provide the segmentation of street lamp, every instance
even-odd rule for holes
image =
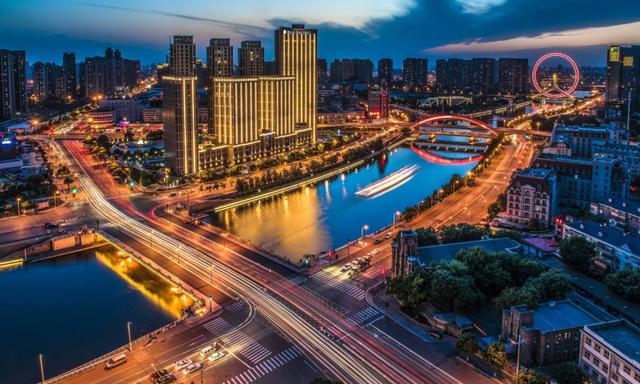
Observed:
[[[364,231],[368,230],[369,228],[370,227],[366,224],[364,224],[361,228],[361,238],[364,238]]]
[[[398,211],[396,211],[393,215],[393,219],[392,224],[393,222],[392,228],[395,229],[396,221],[398,217],[399,217],[401,213]]]
[[[20,207],[21,198],[19,197],[16,199],[17,203],[18,214],[19,218],[21,216]]]
[[[57,198],[60,193],[60,191],[56,190],[54,194],[54,208],[57,208]]]
[[[130,352],[133,352],[132,346],[131,329],[132,322],[127,322],[128,337],[129,341],[129,348]]]

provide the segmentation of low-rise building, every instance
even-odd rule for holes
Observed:
[[[507,218],[510,222],[522,226],[526,226],[533,220],[544,226],[550,225],[557,208],[557,181],[555,171],[551,169],[537,168],[528,168],[519,171],[513,177],[507,192]]]
[[[116,115],[115,110],[108,108],[97,108],[99,109],[92,110],[87,113],[88,118],[88,122],[92,128],[105,128],[113,126],[116,120]]]
[[[614,271],[628,269],[640,269],[640,237],[636,234],[628,234],[614,227],[602,225],[591,221],[565,222],[563,228],[562,239],[574,236],[579,236],[584,238],[593,243],[596,247],[598,255],[596,261],[596,266],[602,269],[609,269]]]
[[[163,122],[163,115],[162,108],[146,108],[144,109],[143,110],[143,122],[145,123],[149,123],[158,124]]]
[[[579,364],[585,373],[595,384],[640,384],[640,329],[623,320],[616,320],[582,327],[581,336],[581,342]]]
[[[592,202],[590,209],[591,214],[598,216],[603,219],[607,220],[609,224],[629,232],[634,232],[640,234],[640,203],[634,201],[608,197],[610,198]]]
[[[526,366],[543,366],[577,360],[580,348],[580,331],[586,325],[595,324],[607,319],[589,311],[570,300],[562,300],[542,304],[533,310],[525,305],[518,305],[502,311],[501,341],[514,344],[515,348],[520,347],[520,362]]]

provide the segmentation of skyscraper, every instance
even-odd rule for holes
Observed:
[[[66,78],[66,92],[68,96],[75,98],[77,95],[76,89],[77,85],[76,59],[75,53],[71,52],[63,52],[63,63],[62,65],[64,69]]]
[[[239,76],[262,76],[264,73],[264,49],[261,45],[261,41],[242,41],[241,46],[238,50],[238,58],[239,62],[238,73]]]
[[[23,50],[16,50],[10,52],[13,57],[13,76],[15,95],[15,109],[16,113],[25,114],[28,112],[27,90],[26,87],[27,69],[26,52]]]
[[[295,80],[293,93],[294,97],[294,123],[298,139],[315,143],[316,139],[317,97],[317,29],[306,29],[303,24],[295,24],[290,27],[281,27],[275,31],[275,42],[276,64],[279,75],[293,76]]]
[[[215,77],[222,76],[226,77],[233,76],[233,46],[230,45],[230,39],[226,38],[214,38],[210,40],[210,45],[206,48],[207,68],[209,69],[211,77]]]
[[[139,80],[140,72],[140,65],[138,60],[129,60],[122,57],[120,50],[116,49],[115,51],[110,47],[105,50],[105,56],[87,57],[84,63],[84,83],[82,87],[84,91],[84,97],[89,98],[100,95],[103,96],[114,94],[119,87],[132,87],[136,86]]]
[[[495,59],[489,58],[475,58],[471,60],[471,71],[470,78],[471,84],[470,84],[472,92],[476,93],[487,94],[493,93],[495,91],[496,77],[496,63]]]
[[[517,94],[527,94],[529,90],[529,74],[528,59],[520,58],[500,58],[498,63],[499,67],[498,88],[501,93],[516,95]]]
[[[169,166],[173,172],[179,175],[190,175],[198,173],[198,145],[197,124],[196,61],[195,52],[196,48],[192,36],[174,36],[169,51],[169,75],[163,76],[163,116],[165,136],[165,151]]]
[[[631,103],[631,111],[637,111],[640,106],[640,46],[610,46],[608,50],[607,61],[608,78],[607,85],[607,101],[615,103]]]
[[[317,80],[319,84],[327,84],[328,80],[328,68],[326,59],[318,59],[317,62],[317,69],[318,75]]]
[[[403,80],[405,84],[411,87],[421,87],[427,84],[428,67],[428,63],[427,59],[419,58],[406,58],[403,62]]]
[[[15,113],[15,91],[13,73],[13,58],[8,49],[2,49],[0,52],[0,120],[4,120],[12,118]]]
[[[392,80],[393,76],[393,63],[392,59],[388,58],[384,58],[379,60],[378,65],[378,81],[381,86],[386,84],[387,86],[391,85]]]

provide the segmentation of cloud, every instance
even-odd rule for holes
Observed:
[[[521,36],[502,40],[486,41],[482,39],[466,42],[449,44],[423,50],[423,52],[435,54],[450,53],[469,53],[502,52],[522,50],[530,50],[548,48],[570,48],[619,44],[640,44],[640,21],[630,23],[599,27],[593,27],[560,31],[556,32],[549,32],[533,36]]]
[[[454,0],[462,9],[463,13],[474,14],[481,14],[485,13],[492,8],[504,4],[506,0]]]

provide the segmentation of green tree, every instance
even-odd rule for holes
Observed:
[[[469,276],[467,267],[463,264],[455,260],[449,263],[441,263],[435,269],[432,277],[429,297],[431,301],[435,306],[444,311],[449,311],[464,312],[480,304],[485,298],[475,285],[473,279]]]
[[[531,369],[527,369],[519,372],[519,373],[512,381],[513,384],[546,384],[548,380],[547,376],[542,375]]]
[[[556,300],[564,298],[567,293],[573,291],[573,286],[566,274],[555,269],[551,269],[542,273],[536,278],[529,280],[526,285],[532,285],[540,294],[540,301],[545,302],[551,300]]]
[[[620,270],[607,275],[604,281],[610,290],[636,303],[640,303],[640,271],[636,270]]]
[[[578,366],[574,364],[562,364],[556,367],[552,372],[552,377],[556,380],[557,384],[589,384],[592,382],[588,378]]]
[[[489,345],[485,353],[485,358],[491,365],[495,370],[499,370],[506,366],[507,362],[506,355],[503,344],[497,342]]]
[[[477,341],[475,337],[472,333],[468,332],[464,332],[457,338],[455,347],[457,352],[461,355],[465,356],[468,359],[469,356],[474,354],[478,349],[478,345]]]
[[[444,244],[476,240],[480,240],[485,234],[484,228],[470,224],[462,223],[447,226],[440,228],[439,234],[440,242]]]
[[[416,229],[417,237],[419,246],[426,246],[431,245],[438,244],[438,236],[436,231],[430,227],[422,228]]]
[[[560,243],[560,256],[565,262],[582,272],[588,272],[593,260],[596,256],[596,250],[594,245],[583,237],[577,236],[573,236],[563,239]]]
[[[540,302],[540,293],[534,286],[524,286],[522,287],[509,287],[503,290],[495,299],[495,305],[498,310],[507,309],[515,305],[521,305],[523,304],[530,308],[536,308]]]
[[[468,268],[470,275],[474,280],[475,285],[486,295],[490,297],[494,297],[500,293],[505,287],[512,285],[511,275],[502,266],[497,254],[491,253],[480,247],[474,247],[460,250],[455,257],[455,260],[462,262]]]

